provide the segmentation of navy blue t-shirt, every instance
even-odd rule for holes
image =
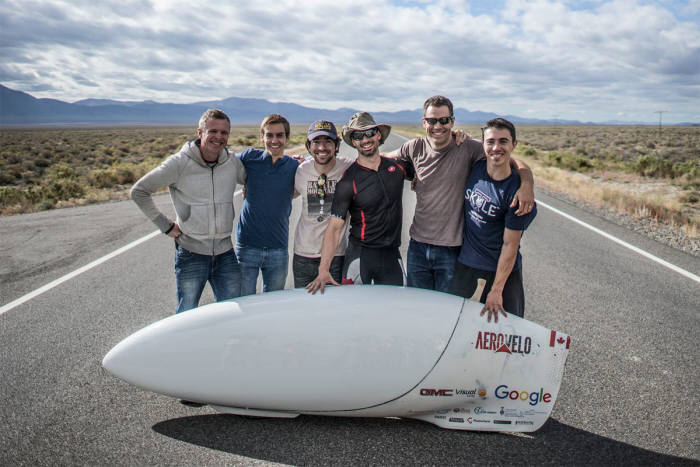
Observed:
[[[525,231],[536,215],[537,210],[535,205],[531,212],[522,216],[514,215],[517,208],[509,208],[515,194],[520,186],[520,176],[513,170],[510,176],[503,180],[498,181],[491,179],[487,171],[485,159],[474,164],[467,182],[465,193],[465,215],[464,238],[460,254],[458,259],[462,264],[478,269],[490,271],[496,271],[499,258],[503,244],[504,229]],[[519,270],[521,266],[521,256],[519,250],[513,270]]]
[[[270,155],[264,150],[249,148],[237,156],[246,168],[247,178],[244,200],[237,228],[237,244],[241,246],[248,246],[260,248],[273,248],[284,249],[288,247],[289,218],[294,188],[294,181],[298,163],[295,159],[285,155],[274,164]]]

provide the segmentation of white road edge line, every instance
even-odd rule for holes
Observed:
[[[53,281],[15,300],[1,307],[0,308],[0,315],[18,306],[55,287],[101,264],[126,251],[160,234],[160,229],[153,232],[124,246],[76,270]]]
[[[668,262],[626,242],[618,238],[582,221],[539,200],[536,200],[536,203],[566,218],[614,242],[662,265],[696,282],[700,283],[700,277],[675,265]]]
[[[67,281],[127,251],[132,248],[161,234],[160,229],[153,232],[124,246],[74,271],[51,282],[1,307],[0,308],[0,315],[1,315],[22,304]],[[242,193],[242,190],[239,190],[233,194],[238,195]]]

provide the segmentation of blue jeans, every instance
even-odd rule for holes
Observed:
[[[256,294],[256,288],[259,271],[262,271],[263,287],[262,291],[266,292],[283,289],[285,285],[288,269],[288,249],[260,248],[247,246],[238,244],[236,250],[241,269],[241,296]]]
[[[423,243],[411,239],[407,253],[407,286],[435,290],[449,293],[455,266],[460,250],[460,246],[452,247],[440,246]]]
[[[202,255],[191,252],[177,245],[175,255],[175,270],[177,294],[177,305],[176,314],[197,307],[203,290],[208,280],[210,284],[216,301],[226,300],[240,296],[241,272],[234,249],[218,255]]]

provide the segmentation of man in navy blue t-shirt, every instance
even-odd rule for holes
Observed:
[[[265,150],[249,148],[238,156],[246,169],[247,177],[244,200],[237,228],[236,251],[241,270],[241,295],[255,294],[258,275],[262,271],[263,285],[263,292],[283,289],[286,281],[288,266],[288,241],[289,219],[294,188],[294,182],[298,161],[283,154],[290,135],[290,124],[282,115],[271,114],[264,119],[261,125],[260,134]]]
[[[480,314],[488,313],[489,323],[493,315],[497,323],[499,312],[506,316],[506,311],[521,317],[524,315],[524,294],[521,270],[521,256],[519,252],[519,244],[522,235],[536,215],[536,205],[527,215],[517,216],[514,208],[509,207],[520,185],[520,177],[510,167],[510,156],[517,143],[514,125],[506,119],[499,118],[488,121],[483,131],[483,147],[487,158],[474,164],[467,182],[465,194],[465,218],[464,237],[451,288],[451,293],[469,298],[475,293],[480,278],[487,282],[480,299],[485,305]]]

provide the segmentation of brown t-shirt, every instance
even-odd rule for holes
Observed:
[[[466,140],[458,147],[452,139],[447,148],[437,151],[432,148],[425,137],[411,140],[403,144],[399,150],[399,160],[410,162],[415,170],[415,189],[417,201],[413,221],[409,232],[412,239],[424,243],[441,246],[461,246],[463,238],[464,212],[464,191],[471,167],[477,161],[485,157],[481,142],[473,139]]]

